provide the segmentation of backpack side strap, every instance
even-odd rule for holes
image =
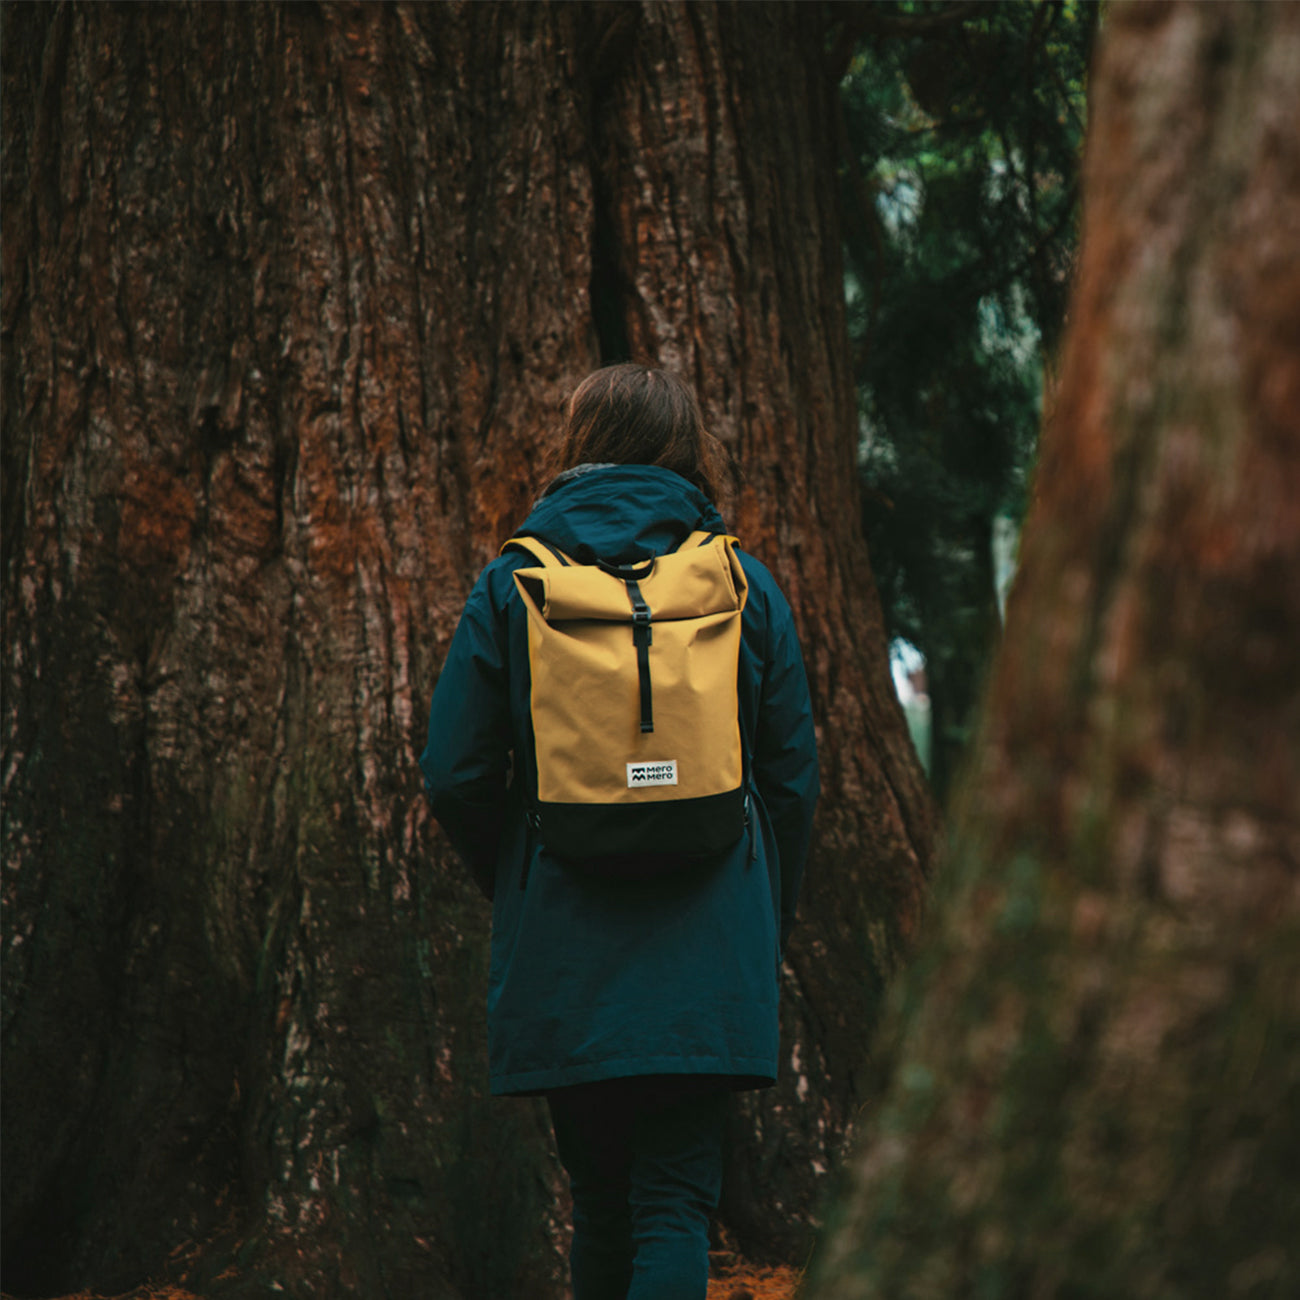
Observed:
[[[520,550],[530,555],[545,567],[568,566],[572,563],[566,555],[539,538],[528,536],[517,536],[506,541],[498,554],[503,554],[510,549]]]
[[[728,533],[724,530],[712,530],[698,529],[689,534],[680,545],[678,549],[683,550],[706,546],[716,539],[721,538],[735,545],[739,545],[738,538]]]

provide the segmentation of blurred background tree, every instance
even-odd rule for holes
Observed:
[[[860,465],[864,522],[888,628],[922,654],[929,707],[916,736],[941,802],[964,752],[987,660],[1000,628],[1000,597],[1005,591],[1036,444],[1045,380],[1061,332],[1077,237],[1078,167],[1085,122],[1085,80],[1099,9],[1087,0],[1015,0],[997,5],[922,2],[855,6],[842,17],[844,156],[840,172],[846,248],[846,291],[861,416]]]
[[[1093,81],[1081,253],[1052,411],[1045,425],[1017,580],[971,759],[950,806],[949,845],[923,945],[895,990],[893,1022],[877,1058],[884,1066],[809,1295],[819,1300],[948,1300],[949,1296],[1059,1300],[1289,1300],[1300,1293],[1300,391],[1300,5],[1180,3],[1115,5],[1105,19]]]

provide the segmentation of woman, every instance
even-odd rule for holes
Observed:
[[[483,572],[469,598],[435,691],[422,767],[433,812],[494,906],[488,1007],[491,1090],[494,1095],[545,1094],[575,1203],[571,1264],[575,1300],[706,1296],[708,1221],[720,1191],[725,1100],[731,1090],[771,1085],[777,1075],[779,967],[794,911],[818,788],[816,751],[806,679],[789,607],[764,566],[739,552],[749,589],[743,615],[738,680],[741,732],[751,745],[747,765],[752,814],[741,840],[703,865],[646,879],[612,879],[552,857],[527,826],[527,799],[536,786],[529,730],[529,676],[525,609],[511,575],[537,561],[510,548]],[[625,564],[670,552],[695,530],[726,531],[714,505],[719,449],[704,427],[691,389],[664,371],[626,363],[597,370],[580,385],[570,401],[559,461],[564,465],[518,531],[560,551]]]

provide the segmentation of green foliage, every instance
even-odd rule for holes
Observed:
[[[1043,368],[1061,333],[1077,232],[1077,181],[1085,114],[1083,89],[1098,9],[1082,0],[1009,0],[995,5],[904,3],[870,5],[846,15],[844,37],[858,39],[841,85],[846,151],[842,174],[848,271],[846,289],[862,420],[861,468],[865,525],[890,632],[915,644],[926,657],[933,723],[932,780],[942,796],[963,749],[988,655],[999,626],[993,544],[997,521],[1021,518],[1040,416]]]

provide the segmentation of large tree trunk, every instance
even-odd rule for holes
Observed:
[[[426,816],[414,760],[433,683],[470,583],[528,508],[563,396],[592,366],[628,351],[678,368],[697,384],[711,427],[737,451],[747,475],[727,505],[743,541],[774,567],[800,618],[823,744],[825,793],[801,930],[786,971],[788,1076],[738,1120],[724,1216],[744,1247],[791,1253],[803,1239],[857,1096],[880,989],[916,923],[933,817],[896,703],[856,509],[855,422],[842,307],[827,97],[815,8],[639,5],[62,6],[6,5],[4,31],[4,1244],[6,1289],[121,1288],[182,1264],[206,1295],[260,1294],[270,1280],[297,1295],[555,1296],[562,1289],[562,1197],[539,1105],[486,1102],[482,1014],[487,915]]]
[[[888,1086],[853,1163],[853,1180],[823,1254],[816,1297],[1291,1297],[1300,1291],[1300,502],[1300,5],[1115,5],[1093,83],[1094,115],[1086,169],[1084,251],[1054,414],[1048,426],[1023,560],[973,769],[954,812],[951,855],[931,937],[902,1000]]]

